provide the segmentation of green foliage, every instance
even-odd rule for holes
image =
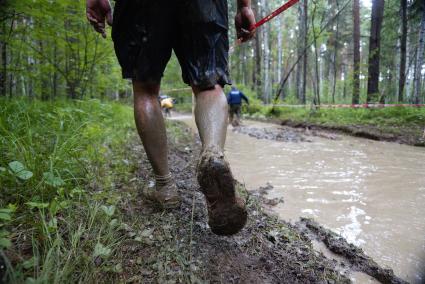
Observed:
[[[15,206],[10,204],[7,208],[0,208],[0,250],[9,248],[12,244],[9,238],[10,238],[10,234],[6,229],[5,227],[11,223],[12,219],[12,215],[16,209]]]
[[[309,108],[277,107],[263,106],[257,104],[246,107],[247,113],[254,117],[274,117],[285,120],[291,120],[301,122],[307,122],[330,125],[337,126],[360,125],[370,125],[389,129],[392,127],[412,127],[419,128],[425,125],[425,108],[392,107],[375,109],[369,109],[363,108],[359,109],[345,108],[323,108],[312,112]]]
[[[122,160],[122,150],[134,129],[132,109],[123,105],[112,103],[102,103],[98,100],[44,102],[19,99],[13,100],[0,99],[0,249],[8,249],[12,254],[20,255],[21,261],[12,261],[12,267],[8,267],[8,279],[13,282],[35,281],[45,283],[57,283],[80,281],[91,282],[96,279],[96,272],[108,268],[110,263],[96,267],[92,257],[98,256],[103,258],[114,252],[111,246],[120,242],[119,237],[115,229],[121,222],[120,212],[116,208],[120,196],[115,192],[115,180],[128,178],[131,168]],[[32,246],[31,254],[24,250],[25,246]]]
[[[4,21],[4,31],[0,37],[6,44],[7,52],[7,72],[16,83],[10,81],[9,96],[19,96],[38,97],[45,100],[66,96],[72,98],[115,96],[115,94],[128,88],[128,83],[121,79],[121,71],[115,56],[111,39],[104,39],[89,25],[85,16],[85,0],[63,0],[59,1],[41,0],[12,0],[6,2],[4,14],[13,15]]]
[[[33,175],[33,173],[32,172],[27,170],[23,164],[17,161],[14,161],[9,163],[10,173],[11,173],[18,178],[22,180],[26,180],[30,179]]]

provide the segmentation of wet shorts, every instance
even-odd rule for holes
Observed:
[[[181,67],[183,80],[187,84],[196,86],[202,89],[212,88],[216,84],[223,85],[230,84],[228,65],[228,52],[229,48],[228,33],[228,21],[227,0],[117,0],[114,11],[114,21],[112,33],[115,49],[123,74],[124,78],[147,82],[160,83],[162,76],[173,50],[177,57]]]

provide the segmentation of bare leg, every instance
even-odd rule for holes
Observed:
[[[222,87],[217,84],[214,89],[202,91],[195,87],[193,87],[193,92],[194,90],[196,100],[195,115],[195,119],[204,150],[205,149],[211,147],[217,147],[223,151],[226,138],[227,125],[228,121],[228,107],[227,100],[224,94]]]
[[[229,124],[233,125],[234,115],[234,113],[231,105],[229,108]]]
[[[215,234],[222,235],[231,235],[236,233],[242,229],[246,223],[247,219],[247,213],[244,202],[237,195],[235,189],[235,182],[228,163],[225,159],[223,153],[226,135],[228,120],[228,107],[227,100],[221,87],[216,85],[214,89],[202,91],[194,87],[193,90],[196,97],[195,118],[203,147],[203,151],[198,163],[197,176],[200,187],[206,198],[208,214],[209,218],[208,223],[211,229]]]
[[[159,101],[158,103],[159,84],[144,83],[133,81],[134,97],[134,109],[136,125],[145,150],[155,175],[156,182],[154,186],[149,185],[143,189],[143,193],[146,199],[155,203],[164,208],[173,208],[178,206],[180,202],[180,198],[178,194],[176,186],[169,171],[168,162],[168,153],[167,140],[164,120]]]
[[[158,176],[165,176],[169,174],[168,159],[168,149],[165,125],[160,105],[158,101],[158,97],[160,85],[156,84],[144,83],[133,81],[134,97],[134,109],[136,125],[145,150],[154,172]]]

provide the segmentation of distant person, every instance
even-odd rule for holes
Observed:
[[[240,124],[241,112],[242,100],[244,100],[249,106],[249,99],[239,90],[235,87],[232,87],[230,92],[229,92],[227,96],[227,100],[229,105],[229,123],[233,126],[239,126]]]
[[[161,107],[164,112],[164,115],[167,117],[171,117],[171,110],[173,109],[174,105],[174,99],[170,97],[166,96],[160,96],[160,101]]]

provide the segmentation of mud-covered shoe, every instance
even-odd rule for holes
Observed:
[[[143,195],[148,201],[153,203],[165,209],[169,209],[178,207],[180,205],[181,199],[178,193],[176,184],[174,182],[170,182],[164,185],[155,184],[154,181],[147,186],[143,188]]]
[[[210,148],[203,151],[198,164],[197,173],[198,181],[202,191],[206,198],[207,203],[209,220],[208,223],[213,233],[220,235],[232,235],[237,233],[245,226],[247,219],[247,212],[243,200],[238,197],[235,191],[235,182],[228,163],[225,159],[221,150]]]

